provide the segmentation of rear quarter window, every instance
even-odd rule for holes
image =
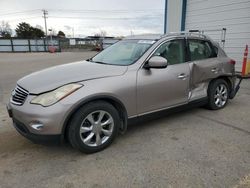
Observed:
[[[205,59],[212,58],[217,56],[215,52],[215,48],[214,50],[213,47],[208,41],[198,40],[189,40],[188,45],[189,46],[190,60],[193,61]],[[218,53],[218,48],[217,51]]]
[[[213,46],[216,57],[218,54],[218,47],[217,46]]]
[[[215,44],[217,43],[213,44],[215,53],[216,53],[216,57],[227,57],[226,53],[225,52],[219,45],[220,44]]]

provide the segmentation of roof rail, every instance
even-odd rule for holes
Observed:
[[[205,39],[206,39],[210,38],[206,35],[205,35],[197,30],[195,32],[192,30],[193,31],[188,31],[174,32],[170,32],[163,35],[162,36],[162,37],[169,36],[174,35],[172,36],[177,35],[184,35],[185,37],[190,36],[194,36],[201,37]]]
[[[186,37],[190,36],[194,36],[201,37],[205,39],[211,40],[211,38],[203,33],[208,32],[221,32],[221,39],[220,44],[221,44],[223,49],[224,49],[225,43],[226,32],[226,28],[221,28],[223,29],[215,29],[201,30],[195,29],[187,31],[174,32],[170,32],[166,34],[162,35],[162,37],[174,35],[184,35]]]

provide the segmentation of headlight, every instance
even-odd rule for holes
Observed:
[[[39,95],[33,99],[32,99],[30,103],[34,104],[38,104],[46,107],[56,103],[69,95],[83,86],[84,85],[78,84],[67,84],[69,85],[65,85],[50,92]]]

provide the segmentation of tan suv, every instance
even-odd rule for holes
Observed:
[[[235,95],[235,80],[234,71],[235,61],[231,60],[217,44],[204,35],[184,34],[170,34],[168,35],[145,35],[129,37],[114,44],[87,61],[83,61],[57,66],[31,74],[19,80],[7,106],[10,116],[13,120],[15,128],[24,136],[35,142],[47,142],[68,139],[72,146],[86,153],[90,153],[99,151],[110,145],[119,132],[125,132],[127,125],[127,120],[147,114],[196,102],[205,101],[210,109],[216,110],[225,107],[227,101]]]

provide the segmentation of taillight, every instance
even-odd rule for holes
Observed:
[[[235,65],[236,63],[236,61],[232,59],[229,61],[230,64]]]

